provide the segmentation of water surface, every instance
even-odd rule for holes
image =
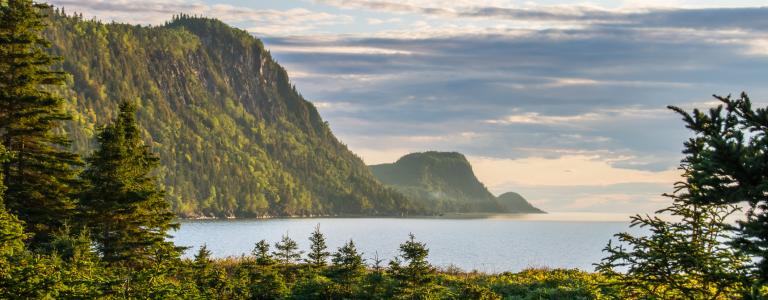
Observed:
[[[181,229],[174,233],[175,244],[195,247],[186,254],[191,255],[201,244],[206,244],[215,257],[238,256],[250,253],[257,241],[264,239],[274,245],[285,233],[298,242],[302,250],[306,250],[309,244],[307,237],[318,223],[325,236],[330,249],[334,250],[348,240],[353,239],[370,263],[376,254],[386,262],[397,254],[398,245],[407,239],[409,233],[414,233],[418,241],[425,242],[430,250],[429,260],[432,264],[440,266],[454,265],[466,270],[477,270],[487,272],[517,271],[530,267],[575,268],[591,271],[595,268],[592,264],[599,261],[604,255],[601,250],[614,233],[628,230],[628,215],[612,214],[567,214],[551,213],[530,215],[463,215],[438,218],[306,218],[254,220],[189,220],[181,222]]]

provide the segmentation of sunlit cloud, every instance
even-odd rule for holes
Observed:
[[[566,124],[575,122],[594,121],[600,119],[600,115],[593,113],[569,116],[545,116],[535,112],[528,112],[521,114],[509,115],[502,119],[494,120],[487,120],[486,122],[490,124],[502,124],[506,125],[515,124]]]
[[[632,118],[636,119],[641,118],[663,118],[668,110],[662,109],[653,109],[633,107],[625,108],[601,109],[595,111],[573,115],[543,115],[537,112],[527,112],[512,114],[500,119],[487,120],[486,123],[491,124],[511,125],[518,124],[535,124],[552,125],[569,126],[578,125],[582,123],[597,122],[605,122],[609,120],[624,119]],[[579,135],[570,135],[573,136],[581,136]]]

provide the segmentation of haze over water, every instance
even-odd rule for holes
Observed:
[[[497,215],[484,218],[330,218],[243,220],[187,220],[181,222],[181,229],[175,233],[174,242],[178,245],[195,247],[187,251],[187,256],[191,256],[200,245],[206,244],[216,257],[237,256],[250,253],[257,241],[265,239],[274,245],[285,233],[298,242],[304,252],[308,249],[308,238],[315,225],[320,224],[321,230],[326,236],[330,250],[334,250],[348,240],[353,239],[370,264],[376,253],[386,263],[397,254],[398,245],[407,239],[409,233],[414,233],[418,241],[425,242],[430,250],[429,261],[436,266],[455,265],[465,270],[476,270],[487,272],[517,271],[531,267],[574,268],[590,271],[594,268],[592,264],[598,262],[604,255],[601,251],[613,234],[628,230],[628,216],[620,214],[563,213],[552,213],[541,215]]]

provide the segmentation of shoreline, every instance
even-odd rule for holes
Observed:
[[[208,217],[196,218],[177,218],[177,221],[185,222],[206,221],[251,221],[284,220],[319,219],[413,219],[436,220],[509,220],[537,222],[629,222],[631,213],[611,213],[589,212],[550,212],[548,213],[448,213],[440,215],[408,215],[404,216],[384,215],[324,215],[302,216],[280,216],[258,217],[232,218],[212,218]]]
[[[433,218],[438,219],[458,219],[475,218],[479,219],[492,218],[500,216],[544,215],[549,213],[545,212],[541,213],[536,212],[504,213],[493,213],[471,212],[469,213],[447,213],[432,215],[379,215],[357,214],[311,215],[267,216],[245,217],[238,217],[234,216],[220,217],[203,216],[195,217],[183,217],[177,216],[176,220],[257,220],[280,219],[304,219],[327,218],[391,218],[414,219],[429,219]]]

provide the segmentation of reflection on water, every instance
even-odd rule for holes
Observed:
[[[257,241],[264,239],[273,244],[285,234],[298,241],[301,248],[305,250],[309,247],[307,239],[316,224],[320,224],[321,230],[326,236],[329,247],[334,250],[348,240],[353,239],[369,261],[376,254],[388,260],[397,254],[398,245],[407,239],[408,233],[414,233],[418,240],[426,243],[430,250],[429,260],[435,265],[444,266],[452,264],[466,270],[477,270],[487,272],[517,271],[529,267],[557,267],[593,270],[592,264],[598,262],[603,256],[602,249],[613,234],[628,230],[628,215],[581,213],[552,213],[524,215],[450,215],[432,218],[320,218],[252,220],[208,220],[182,221],[180,230],[175,233],[174,241],[179,245],[198,247],[205,243],[216,257],[248,255]],[[194,250],[187,251],[188,255],[194,254]]]

